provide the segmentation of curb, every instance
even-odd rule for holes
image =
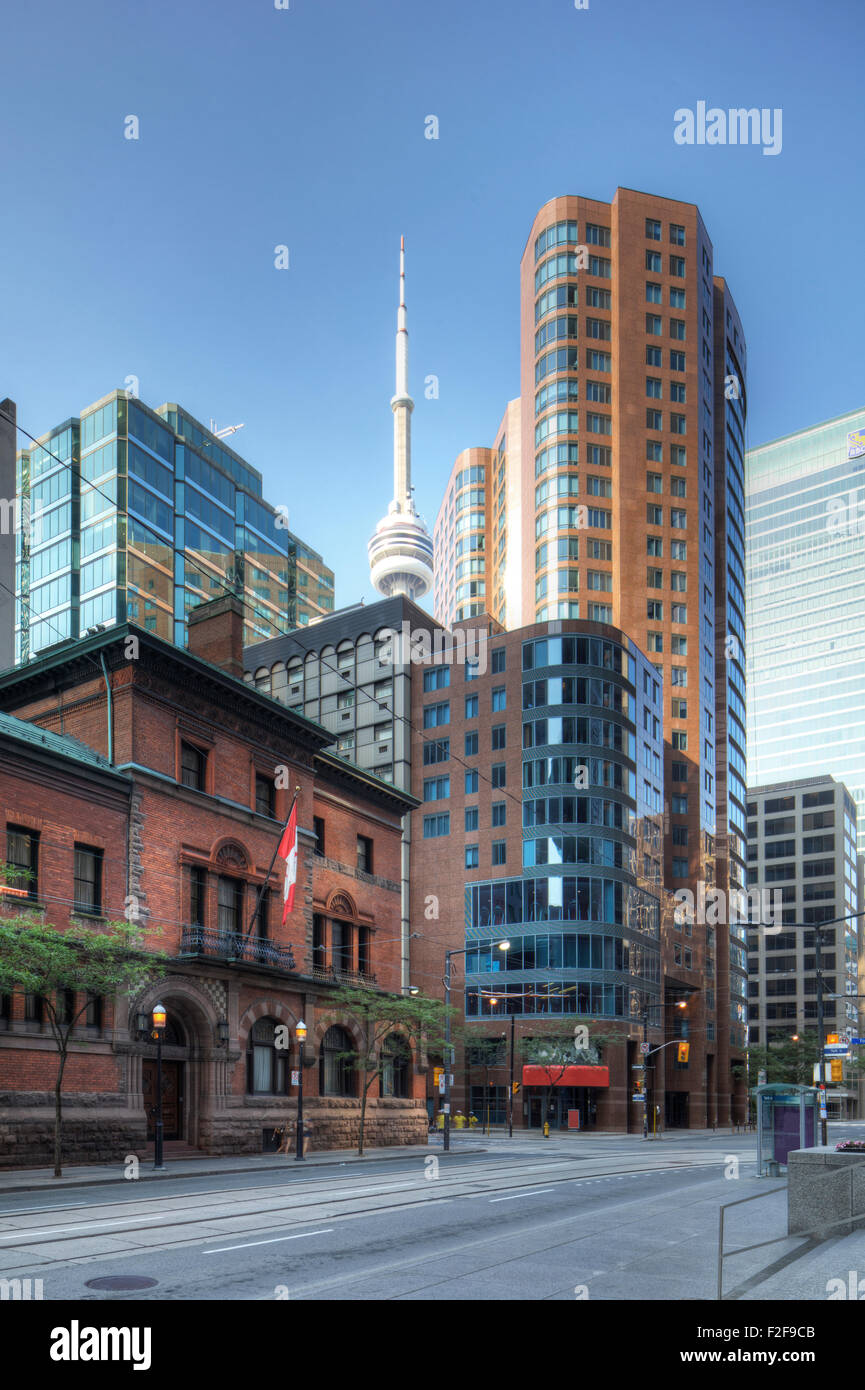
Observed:
[[[135,1183],[181,1177],[190,1178],[240,1174],[253,1175],[260,1172],[285,1171],[287,1162],[265,1164],[252,1168],[244,1166],[199,1169],[194,1172],[182,1172],[181,1165],[199,1160],[177,1159],[162,1172],[147,1171],[140,1174]],[[4,1185],[0,1176],[0,1194],[9,1196],[16,1193],[59,1190],[125,1183],[131,1181],[120,1175],[108,1177],[44,1179],[26,1184]],[[409,1153],[396,1149],[392,1151],[374,1151],[361,1157],[355,1154],[341,1157],[303,1159],[309,1166],[333,1167],[356,1163],[393,1160],[409,1157],[424,1157],[436,1151],[433,1147],[415,1148]],[[485,1148],[460,1148],[460,1153],[484,1153]],[[30,1170],[19,1169],[5,1171],[25,1173]],[[293,1165],[297,1161],[288,1155],[288,1162]],[[288,1171],[298,1171],[293,1167]]]

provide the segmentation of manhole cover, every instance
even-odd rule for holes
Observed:
[[[123,1275],[100,1277],[86,1282],[86,1287],[94,1289],[121,1291],[138,1290],[153,1287],[159,1282],[155,1279],[143,1276]]]

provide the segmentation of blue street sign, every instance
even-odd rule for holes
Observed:
[[[865,1038],[853,1037],[851,1040],[851,1045],[865,1045]]]

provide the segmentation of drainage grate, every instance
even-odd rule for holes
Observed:
[[[86,1287],[93,1289],[121,1291],[138,1290],[157,1286],[158,1280],[143,1276],[125,1275],[100,1277],[86,1282]]]

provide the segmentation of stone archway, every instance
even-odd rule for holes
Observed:
[[[148,1015],[156,1002],[161,1002],[167,1010],[169,1030],[162,1049],[165,1082],[180,1088],[172,1103],[177,1105],[179,1113],[178,1130],[172,1136],[195,1148],[209,1149],[217,1112],[224,1108],[230,1085],[231,1064],[227,1049],[219,1045],[218,1026],[220,1017],[225,1017],[225,1000],[214,998],[214,992],[225,988],[210,980],[206,986],[197,980],[176,976],[169,976],[157,984],[149,984],[135,1002],[132,1018],[140,1011]],[[156,1057],[156,1046],[148,1040],[137,1044],[133,1052],[129,1089],[144,1110],[147,1106],[147,1093],[153,1090],[152,1063]]]

